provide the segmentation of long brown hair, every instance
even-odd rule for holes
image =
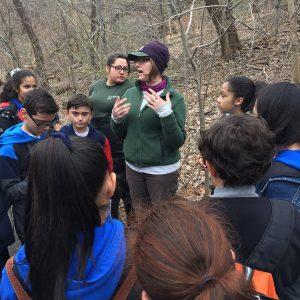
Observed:
[[[243,274],[235,270],[235,266],[230,244],[218,218],[213,214],[211,209],[202,207],[202,202],[195,202],[182,199],[163,204],[153,209],[142,221],[138,228],[134,248],[134,253],[135,266],[138,278],[144,289],[153,300],[172,299],[223,300],[238,300],[251,299],[249,286],[244,279]]]
[[[151,57],[150,60],[152,66],[151,71],[149,75],[149,80],[152,81],[159,75],[162,76],[162,75],[159,71],[153,59]]]

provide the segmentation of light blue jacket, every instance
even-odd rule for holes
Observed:
[[[75,275],[78,268],[78,263],[75,255],[71,261],[66,286],[67,286],[66,295],[67,300],[75,299],[88,300],[100,299],[105,300],[111,299],[118,285],[124,268],[126,252],[125,238],[123,224],[119,221],[108,217],[104,225],[95,229],[95,236],[92,254],[93,258],[89,258],[85,271],[86,279],[84,282],[75,279]],[[5,269],[2,271],[2,277],[0,285],[0,300],[18,300],[11,285]],[[29,266],[26,260],[25,250],[24,245],[15,256],[15,260],[20,274],[25,282],[29,271]]]

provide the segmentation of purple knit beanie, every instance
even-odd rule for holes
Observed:
[[[163,44],[157,41],[151,41],[140,49],[140,50],[136,52],[130,53],[128,55],[129,60],[134,61],[139,57],[148,57],[152,58],[156,65],[160,73],[163,74],[163,73],[167,66],[169,61],[169,51],[167,47]]]

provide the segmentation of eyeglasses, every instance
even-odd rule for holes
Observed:
[[[112,65],[109,67],[113,67],[116,71],[121,72],[121,71],[125,72],[129,72],[129,67],[123,67],[119,65],[115,66]]]
[[[57,114],[52,121],[48,122],[35,120],[32,115],[27,112],[28,115],[38,128],[41,128],[50,127],[54,125],[58,122],[59,118]]]

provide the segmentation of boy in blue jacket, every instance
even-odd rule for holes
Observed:
[[[12,205],[13,208],[13,215],[16,232],[22,244],[24,240],[24,209],[27,186],[27,176],[29,168],[30,154],[33,146],[39,141],[45,138],[47,130],[57,121],[57,113],[59,108],[51,94],[44,89],[38,88],[27,93],[23,102],[23,106],[20,111],[25,121],[10,128],[0,137],[0,270],[3,267],[8,257],[7,246],[14,242],[14,238],[12,228],[8,217],[7,212]]]

